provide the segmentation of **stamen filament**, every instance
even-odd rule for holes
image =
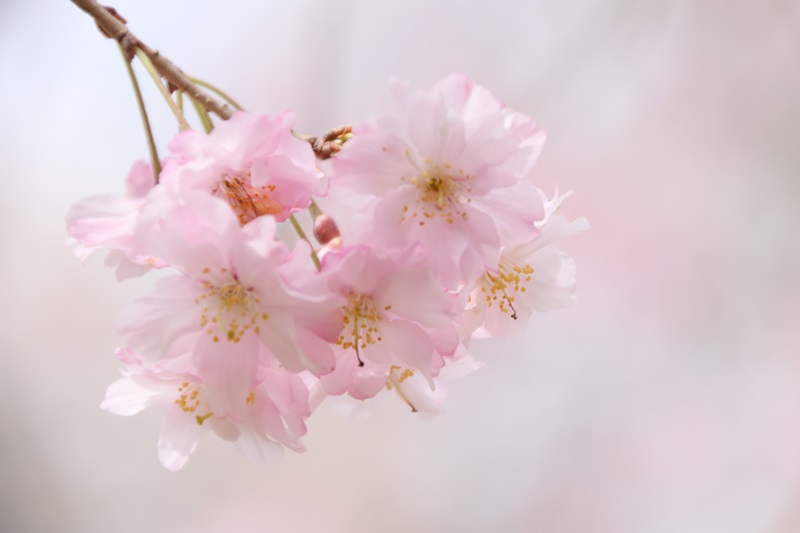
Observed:
[[[411,407],[412,413],[417,413],[418,410],[403,392],[400,386],[399,382],[396,381],[393,376],[394,369],[392,369],[389,378],[389,382],[395,386],[389,388],[394,388],[394,389],[405,403]],[[387,381],[387,386],[390,385]]]
[[[358,326],[359,328],[358,316],[354,320],[354,342],[353,342],[359,367],[363,367],[364,363],[360,356],[359,347],[360,338],[359,331]]]
[[[213,412],[210,412],[206,414],[201,416],[199,415],[196,416],[196,420],[198,425],[202,426],[204,422],[208,419],[213,416]]]

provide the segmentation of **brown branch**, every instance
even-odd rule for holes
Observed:
[[[179,90],[187,94],[195,102],[207,110],[226,120],[232,117],[233,112],[230,106],[217,100],[202,90],[194,83],[170,60],[132,34],[126,25],[126,20],[113,8],[100,5],[94,0],[70,0],[94,19],[100,31],[107,37],[118,41],[130,62],[136,54],[137,49],[144,53],[158,72],[166,81],[170,91]],[[352,129],[349,125],[333,129],[320,137],[317,137],[293,132],[297,138],[307,141],[311,146],[317,158],[321,160],[328,159],[341,150],[343,144],[351,135]]]
[[[157,51],[147,45],[132,34],[115,10],[99,5],[95,0],[72,0],[73,3],[94,18],[98,27],[107,37],[117,40],[122,46],[129,58],[133,55],[138,47],[150,60],[158,71],[168,82],[171,86],[183,91],[210,112],[214,113],[226,120],[232,116],[233,110],[226,104],[218,101],[203,91],[196,85],[171,61]]]

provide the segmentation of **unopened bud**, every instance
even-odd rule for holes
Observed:
[[[313,232],[315,237],[320,244],[325,245],[334,239],[340,237],[340,232],[333,218],[328,215],[322,214],[315,219],[314,231]]]

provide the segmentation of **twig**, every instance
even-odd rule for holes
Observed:
[[[186,76],[174,63],[154,49],[147,45],[130,32],[126,25],[105,7],[92,0],[70,0],[76,5],[94,18],[100,30],[108,37],[117,40],[127,51],[137,47],[147,56],[161,75],[174,87],[181,90],[191,97],[209,111],[226,120],[232,116],[233,112],[230,106],[215,99],[203,91]]]
[[[137,38],[126,26],[125,21],[113,8],[102,6],[94,0],[70,0],[92,17],[100,30],[105,36],[118,41],[129,60],[140,50],[150,61],[159,74],[166,79],[170,88],[184,93],[206,110],[214,113],[224,120],[230,119],[234,112],[229,105],[219,101],[202,90],[170,60]],[[342,146],[352,135],[350,125],[333,129],[321,137],[311,136],[293,132],[296,137],[306,141],[311,145],[317,158],[321,160],[328,159],[341,150]],[[198,79],[198,82],[216,92],[225,99],[230,98],[217,88]]]

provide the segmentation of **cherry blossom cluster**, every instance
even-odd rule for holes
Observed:
[[[467,353],[472,338],[520,334],[532,313],[567,306],[575,299],[574,260],[551,246],[556,241],[589,228],[585,218],[570,222],[556,212],[567,194],[548,199],[531,180],[531,171],[546,137],[529,117],[505,107],[500,100],[462,75],[451,75],[424,92],[398,81],[390,83],[392,108],[332,140],[337,149],[329,159],[319,160],[310,143],[293,134],[294,114],[266,115],[239,112],[207,133],[187,129],[174,136],[156,180],[150,163],[136,162],[127,177],[124,197],[96,196],[79,201],[67,215],[68,235],[80,259],[104,248],[119,280],[157,269],[162,272],[150,293],[130,301],[116,320],[116,332],[126,340],[116,353],[123,365],[123,377],[109,387],[102,408],[126,416],[156,406],[164,416],[158,447],[159,461],[171,471],[185,466],[202,433],[210,431],[231,442],[247,457],[258,460],[286,447],[302,452],[307,418],[326,396],[346,396],[363,401],[381,394],[395,394],[414,411],[440,411],[445,377],[466,374],[480,365]],[[291,246],[278,237],[277,226],[289,222],[303,238]],[[313,232],[305,232],[296,217],[310,212]]]

